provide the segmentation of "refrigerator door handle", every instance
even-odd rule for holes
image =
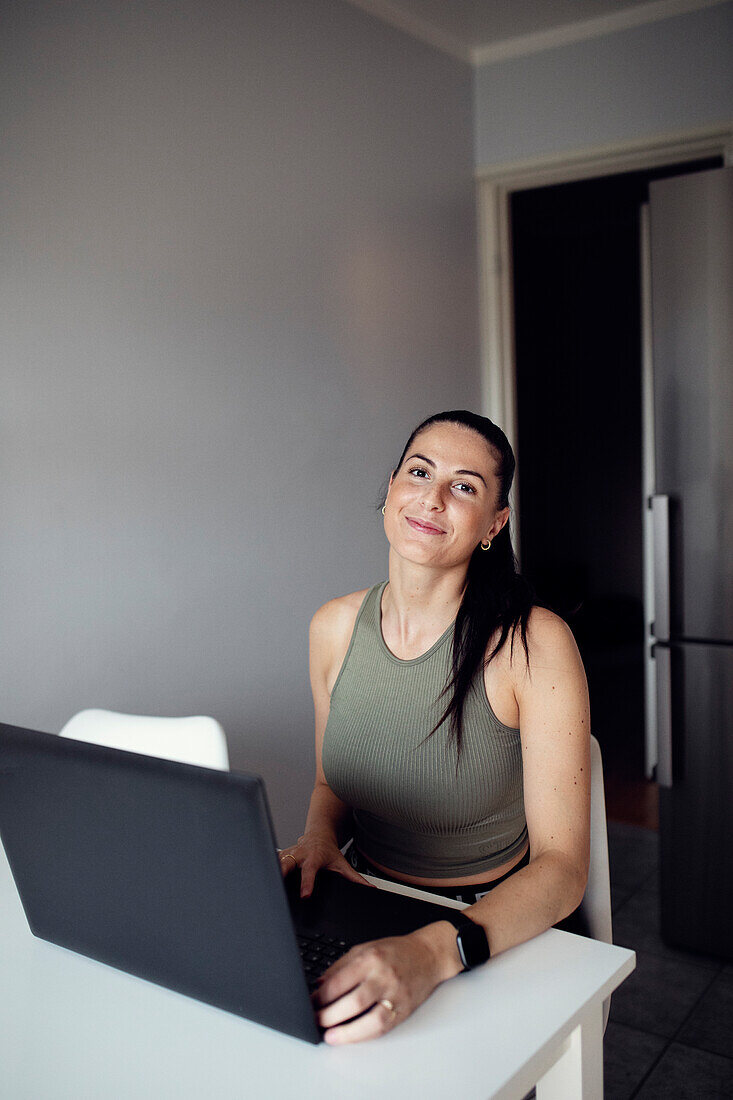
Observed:
[[[670,578],[669,497],[665,495],[653,495],[651,499],[653,544],[654,597],[654,636],[659,641],[667,641],[670,635]]]
[[[660,787],[671,788],[673,784],[672,740],[672,709],[671,650],[668,646],[655,644],[653,653],[656,664],[657,737],[658,756],[656,778]]]

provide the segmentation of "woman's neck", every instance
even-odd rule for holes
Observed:
[[[389,580],[382,598],[382,620],[383,628],[396,635],[406,647],[423,638],[438,637],[456,617],[465,587],[466,569],[450,570],[439,570],[417,565],[406,561],[390,550],[389,565]]]

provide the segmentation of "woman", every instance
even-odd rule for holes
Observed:
[[[504,433],[488,419],[462,410],[432,416],[414,430],[391,477],[383,509],[385,532],[390,545],[388,583],[329,601],[313,616],[310,633],[310,669],[315,708],[317,775],[303,836],[279,855],[284,875],[300,868],[302,895],[310,894],[317,871],[325,867],[361,882],[360,870],[472,902],[465,911],[481,959],[527,940],[572,914],[583,898],[589,857],[589,711],[585,674],[571,631],[559,617],[533,603],[530,587],[517,575],[508,524],[514,457]],[[346,1043],[380,1035],[409,1015],[440,983],[464,970],[455,926],[446,919],[406,936],[381,939],[355,947],[327,970],[313,999],[328,1043]],[[347,860],[339,849],[353,833]]]

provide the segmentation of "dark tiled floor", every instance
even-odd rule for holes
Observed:
[[[610,1017],[604,1043],[605,1100],[677,1100],[733,1097],[733,967],[719,960],[668,948],[662,941],[658,929],[659,904],[657,874],[658,833],[639,826],[609,822],[609,836],[614,942],[637,951],[637,969],[612,996]]]

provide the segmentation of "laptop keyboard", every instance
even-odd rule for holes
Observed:
[[[314,987],[319,976],[340,957],[348,951],[351,945],[346,941],[336,936],[314,931],[306,935],[301,933],[296,935],[307,983],[310,988]]]

